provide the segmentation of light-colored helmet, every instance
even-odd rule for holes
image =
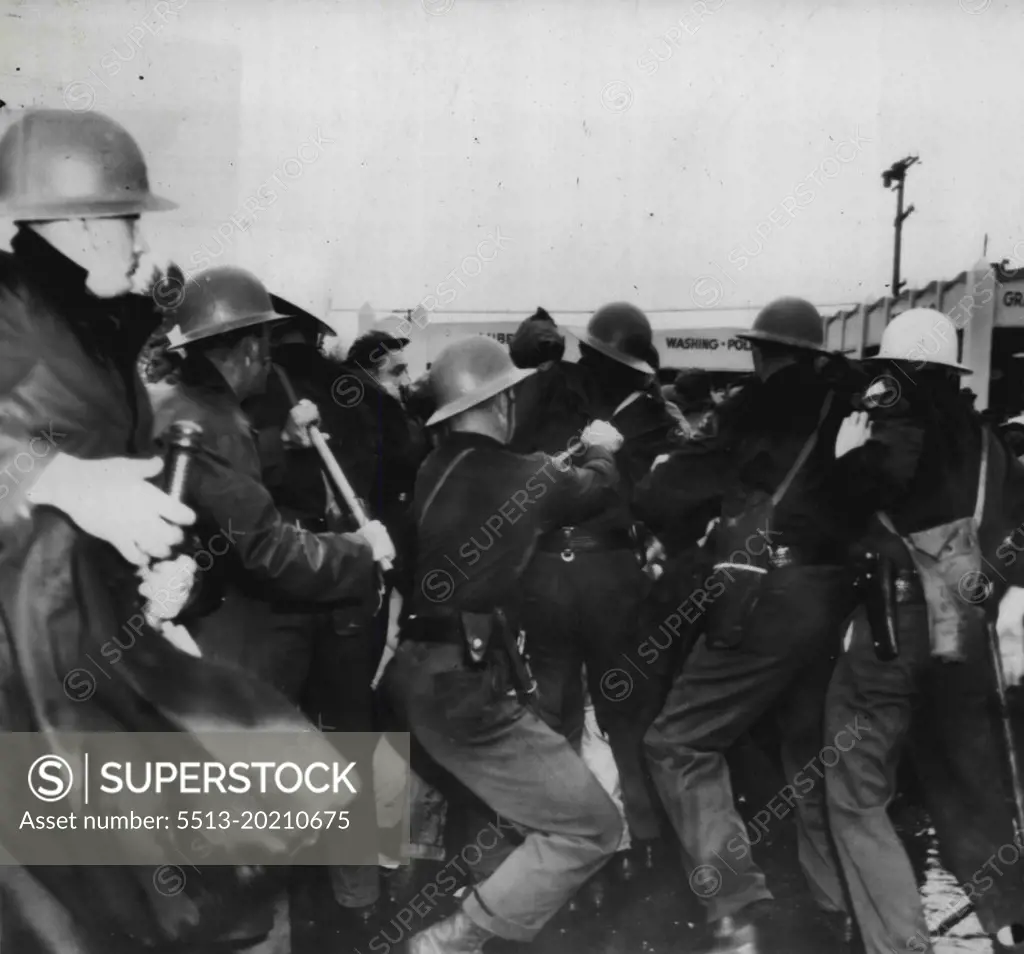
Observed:
[[[0,215],[19,221],[43,221],[64,219],[117,217],[176,208],[176,204],[151,193],[144,158],[135,140],[121,125],[98,113],[63,110],[30,110],[15,122],[0,140]]]
[[[951,368],[966,374],[972,373],[970,369],[958,361],[958,341],[957,330],[953,322],[942,312],[929,308],[915,308],[904,312],[893,319],[883,331],[879,353],[870,361],[895,360],[918,364],[928,364]]]

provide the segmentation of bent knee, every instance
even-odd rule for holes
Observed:
[[[602,857],[614,855],[621,844],[625,829],[625,823],[619,811],[609,797],[608,801],[609,805],[608,810],[602,813],[600,817],[598,832],[594,840],[595,845]]]
[[[601,857],[612,855],[619,849],[624,833],[624,822],[622,814],[606,791],[601,787],[596,782],[585,801],[586,805],[580,805],[581,811],[579,817],[588,819],[585,830],[579,833],[581,840],[591,846],[594,854]]]

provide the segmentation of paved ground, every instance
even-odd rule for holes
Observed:
[[[702,911],[677,861],[670,853],[655,871],[639,882],[627,885],[610,878],[610,902],[601,915],[563,912],[529,945],[493,943],[487,949],[502,954],[700,954],[708,943]],[[755,852],[778,902],[766,926],[770,954],[836,954],[838,947],[809,897],[796,862],[795,831],[790,818],[779,820]],[[963,895],[939,865],[928,818],[909,798],[901,798],[893,812],[919,875],[927,908],[934,922]],[[324,927],[294,954],[388,954],[401,951],[409,934],[421,929],[442,912],[440,907],[425,916],[409,914],[407,906],[404,927],[392,910],[373,932],[358,938],[343,926]],[[745,806],[765,804],[778,788],[770,764],[756,753],[734,768],[736,788]],[[993,950],[972,917],[936,945],[937,954],[980,954]]]

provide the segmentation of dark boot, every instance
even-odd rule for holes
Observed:
[[[454,914],[410,938],[407,947],[407,954],[482,954],[483,944],[495,935],[477,925],[460,909]]]
[[[653,871],[656,867],[655,850],[654,844],[648,840],[636,844],[627,851],[618,853],[613,863],[621,881],[627,883],[636,881]]]
[[[594,914],[599,914],[603,912],[607,905],[608,887],[607,876],[600,872],[588,881],[583,890],[587,905]]]
[[[382,881],[389,902],[395,907],[404,907],[417,893],[426,873],[424,869],[431,864],[420,859],[410,859],[408,863],[393,869],[384,869]]]

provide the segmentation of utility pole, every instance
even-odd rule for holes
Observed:
[[[916,208],[912,205],[904,212],[904,189],[907,170],[920,160],[918,156],[909,156],[895,163],[887,170],[882,173],[883,183],[886,189],[892,190],[894,182],[897,195],[897,212],[894,222],[895,232],[893,273],[891,288],[893,297],[898,299],[903,283],[900,278],[901,243],[902,224]]]

